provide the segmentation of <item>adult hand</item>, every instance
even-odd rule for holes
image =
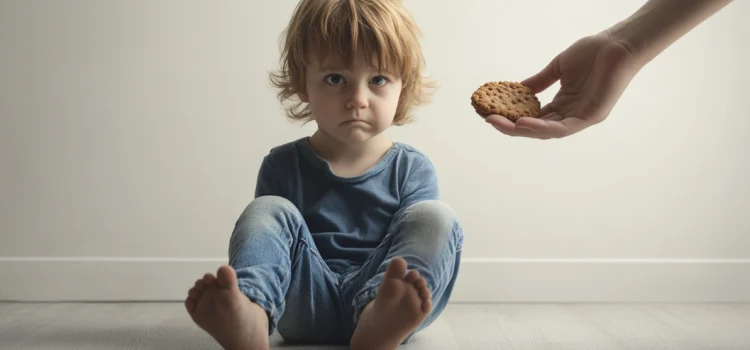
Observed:
[[[629,83],[642,66],[633,54],[632,45],[625,41],[615,39],[607,31],[580,39],[554,58],[544,69],[522,82],[536,94],[540,93],[559,80],[560,89],[552,101],[541,108],[540,118],[524,117],[514,123],[504,117],[496,115],[488,116],[485,120],[505,135],[544,139],[566,137],[605,120]]]

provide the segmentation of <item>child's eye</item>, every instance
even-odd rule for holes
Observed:
[[[381,86],[385,85],[388,81],[388,80],[386,77],[382,76],[377,76],[372,78],[371,83],[375,84],[373,85]]]
[[[325,77],[325,81],[329,84],[334,85],[339,85],[343,83],[344,81],[343,77],[341,75],[337,74],[331,74]]]

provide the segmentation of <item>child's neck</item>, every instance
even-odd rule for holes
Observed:
[[[354,145],[342,143],[334,138],[327,135],[320,131],[316,131],[311,137],[309,141],[310,146],[317,154],[328,162],[332,169],[337,175],[348,177],[360,175],[376,164],[388,151],[393,145],[392,141],[382,134],[376,136],[364,142]]]

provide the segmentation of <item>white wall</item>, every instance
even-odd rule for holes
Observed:
[[[494,130],[474,114],[468,97],[481,83],[493,80],[521,80],[536,72],[574,40],[607,27],[639,8],[641,1],[456,1],[406,0],[425,33],[424,44],[429,70],[442,84],[433,104],[420,110],[417,124],[389,131],[395,139],[413,144],[430,155],[438,168],[445,200],[458,212],[466,231],[465,259],[455,301],[539,301],[750,300],[750,151],[748,99],[750,92],[748,2],[736,1],[675,44],[637,75],[607,121],[573,137],[549,142],[507,137]],[[0,299],[20,300],[121,299],[181,299],[194,279],[225,261],[228,238],[238,214],[251,199],[259,161],[271,147],[312,132],[312,125],[302,128],[285,121],[266,74],[277,66],[278,37],[297,1],[250,1],[49,1],[2,0],[0,10]],[[545,103],[553,96],[555,86],[539,96]]]

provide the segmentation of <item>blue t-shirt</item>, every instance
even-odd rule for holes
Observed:
[[[397,212],[421,201],[439,199],[436,171],[427,156],[409,145],[395,142],[378,163],[361,175],[354,177],[341,177],[334,174],[327,162],[316,154],[308,144],[309,136],[273,148],[265,157],[259,171],[255,193],[256,197],[270,195],[283,197],[292,202],[302,214],[318,250],[325,261],[334,272],[344,272],[353,266],[361,266],[386,235],[392,220]]]

